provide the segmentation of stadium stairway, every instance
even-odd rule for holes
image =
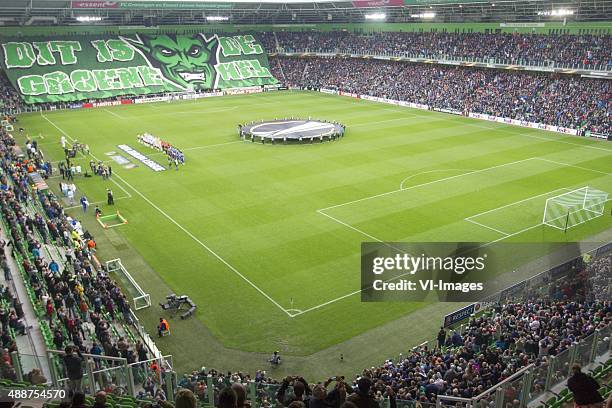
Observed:
[[[24,375],[34,368],[39,367],[42,371],[46,378],[50,378],[50,370],[46,359],[38,357],[46,355],[46,349],[38,319],[28,298],[28,294],[26,288],[22,279],[16,262],[13,256],[6,256],[11,270],[12,279],[9,283],[4,279],[4,275],[0,276],[0,281],[11,289],[21,304],[24,315],[24,322],[27,328],[27,336],[17,336],[15,340],[20,354]],[[0,238],[6,242],[10,242],[10,238],[6,234],[4,226],[0,227]]]
[[[112,317],[108,312],[104,312],[104,316],[110,327],[116,339],[123,337],[134,344],[138,340],[131,330],[123,321],[123,317],[118,312]],[[44,251],[41,251],[41,254],[48,264],[53,259],[60,267],[60,271],[68,267],[65,262],[66,254],[64,247],[60,244],[47,243],[43,245]],[[94,341],[99,343],[95,336],[95,327],[92,322],[84,321],[83,323],[85,331],[90,335],[85,339],[85,344],[90,348]],[[27,210],[30,215],[45,214],[44,210],[37,200],[36,205],[31,203],[27,205]],[[34,232],[41,243],[45,241],[35,228]],[[47,219],[46,214],[44,219]]]
[[[32,289],[27,281],[26,273],[21,266],[23,259],[20,254],[14,253],[15,259],[14,263],[18,272],[16,276],[21,276],[21,279],[14,280],[23,286],[24,298],[20,294],[20,299],[29,299],[30,301],[28,305],[31,309],[34,319],[38,324],[34,325],[40,332],[41,342],[45,345],[42,347],[31,347],[37,352],[32,352],[32,357],[26,359],[34,364],[37,359],[34,355],[39,355],[38,360],[42,360],[38,367],[44,368],[43,372],[48,379],[52,378],[48,366],[46,357],[46,349],[54,349],[58,348],[53,344],[53,334],[45,317],[42,305],[38,305],[38,301],[34,296]],[[47,262],[54,258],[59,265],[65,265],[64,257],[56,246],[50,245],[45,245],[41,255]],[[90,322],[83,322],[83,326],[85,334],[84,345],[89,349],[94,342],[97,342],[94,325]],[[124,322],[115,322],[112,320],[107,320],[116,340],[121,336],[118,330],[116,329],[115,324],[122,325]],[[66,329],[64,325],[59,323],[57,316],[54,316],[54,326],[59,327],[63,334],[65,341],[69,341]],[[32,233],[37,240],[42,243],[43,239],[37,229],[34,229]],[[131,341],[135,341],[134,335],[128,336],[124,336]],[[29,368],[23,367],[24,375],[33,367]],[[3,221],[4,230],[8,225]],[[22,210],[29,206],[22,205]],[[27,212],[31,212],[32,208],[28,208]],[[31,254],[27,259],[32,260]],[[105,318],[111,317],[106,313]],[[20,353],[28,354],[20,350]],[[41,207],[40,212],[44,214]],[[24,239],[22,231],[20,233]],[[7,240],[11,240],[6,236]]]
[[[61,244],[56,244],[51,241],[45,242],[39,231],[35,227],[34,233],[44,249],[41,254],[48,264],[51,260],[55,260],[60,267],[60,273],[65,263],[65,250]],[[43,208],[39,204],[37,200],[35,204],[30,202],[23,207],[31,217],[39,214],[45,214]]]

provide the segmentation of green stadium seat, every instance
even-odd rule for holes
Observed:
[[[545,408],[549,408],[554,407],[555,404],[557,400],[557,397],[555,396],[546,401],[543,405]]]

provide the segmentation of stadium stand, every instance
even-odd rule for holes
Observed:
[[[336,90],[428,105],[432,108],[452,110],[462,113],[473,112],[587,131],[604,136],[610,135],[610,88],[609,81],[564,74],[512,72],[494,69],[481,69],[340,57],[290,58],[278,56],[270,58],[270,66],[274,75],[289,86],[307,88],[328,88]],[[349,32],[309,32],[262,33],[259,37],[268,51],[300,52],[368,54],[383,56],[407,55],[417,57],[446,57],[457,60],[503,60],[510,64],[547,66],[551,64],[573,67],[608,70],[612,69],[612,61],[607,51],[612,47],[612,37],[608,35],[530,35],[470,33],[377,33],[362,35]],[[27,109],[3,74],[0,81],[0,90],[6,101],[0,111],[11,114]],[[39,104],[37,108],[50,109],[52,104]]]
[[[362,95],[367,95],[427,105],[432,108],[452,110],[459,114],[475,112],[527,121],[544,123],[609,135],[611,131],[609,117],[611,88],[609,81],[538,73],[519,73],[488,69],[453,67],[386,61],[343,58],[298,58],[274,57],[271,63],[271,68],[277,77],[284,78],[289,86],[315,89],[324,88]]]
[[[422,58],[439,58],[470,61],[474,60],[532,66],[551,66],[571,68],[584,67],[606,70],[612,69],[612,61],[608,51],[612,46],[612,37],[608,35],[574,35],[499,33],[398,32],[356,33],[345,31],[318,32],[312,31],[285,31],[261,35],[262,41],[269,52],[290,53],[312,52],[316,53],[370,55]]]

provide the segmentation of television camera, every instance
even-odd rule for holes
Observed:
[[[191,316],[195,311],[197,307],[195,303],[186,295],[177,296],[176,294],[171,294],[166,296],[167,302],[158,304],[164,310],[169,310],[171,314],[175,315],[181,311],[181,309],[188,308],[180,316],[181,319],[185,319]]]

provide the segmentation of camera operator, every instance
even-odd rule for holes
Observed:
[[[161,337],[169,331],[169,325],[166,319],[160,317],[159,321],[158,330],[158,336]]]

